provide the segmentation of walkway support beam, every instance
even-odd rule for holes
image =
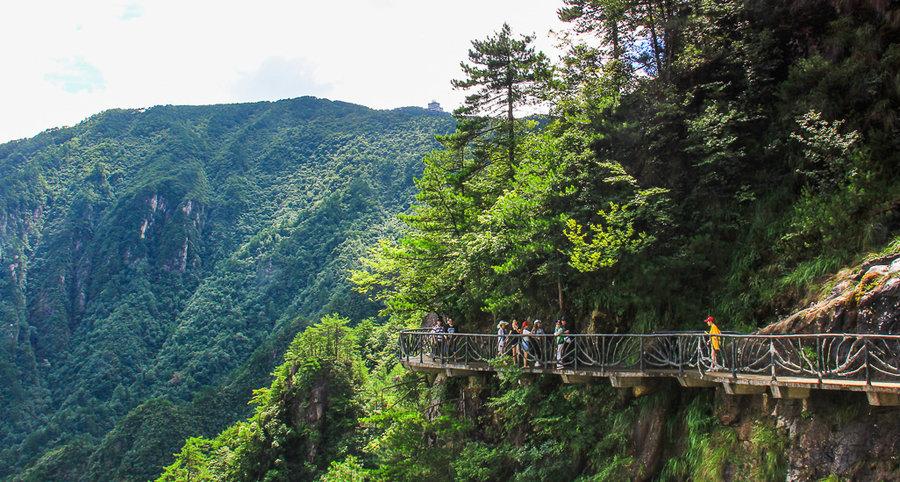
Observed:
[[[896,393],[891,393],[875,392],[869,391],[867,394],[869,404],[873,406],[900,406],[900,394]]]
[[[729,382],[722,384],[726,394],[731,395],[757,395],[765,393],[768,389],[768,387],[763,385],[752,385]]]
[[[811,388],[797,387],[792,387],[773,385],[770,388],[773,397],[777,399],[805,399],[809,398],[811,392]]]

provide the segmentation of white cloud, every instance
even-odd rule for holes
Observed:
[[[3,2],[0,6],[0,40],[4,70],[0,78],[0,142],[28,136],[50,127],[73,124],[94,113],[113,107],[142,107],[159,104],[201,104],[251,101],[314,94],[380,108],[425,104],[433,98],[449,108],[461,102],[463,94],[451,90],[449,80],[459,76],[458,63],[465,58],[470,40],[486,36],[507,20],[517,32],[538,34],[539,48],[553,50],[548,30],[559,26],[554,13],[561,2],[554,0],[459,0],[451,2],[412,0],[348,0],[337,2],[303,0],[236,2],[205,0],[158,0],[148,1],[96,0],[80,2],[60,1]]]
[[[58,86],[68,93],[91,92],[102,90],[105,86],[105,82],[101,72],[97,68],[80,57],[72,59],[62,59],[58,61],[58,69],[45,75],[44,79],[53,84]]]
[[[309,95],[323,97],[328,95],[334,87],[330,84],[321,82],[315,76],[313,67],[306,61],[302,59],[286,59],[282,57],[269,57],[254,71],[246,73],[240,73],[233,87],[234,96],[239,99],[274,100]]]

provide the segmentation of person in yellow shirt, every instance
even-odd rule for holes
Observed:
[[[713,316],[708,316],[705,321],[709,328],[710,340],[712,368],[714,369],[718,367],[717,360],[717,355],[720,348],[721,337],[715,336],[722,333],[716,324]]]

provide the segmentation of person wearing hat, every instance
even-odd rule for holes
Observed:
[[[500,356],[504,355],[509,334],[508,329],[509,324],[505,321],[501,320],[497,326],[498,345],[497,355]]]
[[[541,335],[545,335],[545,332],[542,327],[540,320],[535,320],[532,334],[537,336],[533,338],[533,355],[535,359],[535,367],[541,367],[541,363],[540,361],[543,356],[544,337]]]
[[[721,337],[715,335],[722,334],[715,322],[715,318],[711,315],[706,318],[705,322],[709,328],[709,338],[712,367],[712,369],[718,368],[717,359],[717,355],[720,348]]]

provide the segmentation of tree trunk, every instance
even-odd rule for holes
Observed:
[[[655,23],[655,18],[653,12],[653,1],[651,0],[646,3],[647,11],[647,17],[648,25],[651,35],[651,41],[658,77],[664,71],[660,52],[660,48]]]
[[[558,296],[559,312],[559,317],[564,317],[565,315],[564,304],[563,289],[561,280],[561,276],[562,275],[558,274],[557,281]]]
[[[613,46],[612,56],[614,60],[619,61],[623,61],[621,49],[620,44],[620,38],[618,22],[614,20],[610,29],[611,33],[611,38]]]
[[[508,153],[509,167],[512,174],[512,169],[515,164],[515,149],[514,126],[514,118],[513,79],[513,75],[511,65],[512,59],[509,59],[510,65],[507,72],[507,123],[508,147],[509,151]]]

